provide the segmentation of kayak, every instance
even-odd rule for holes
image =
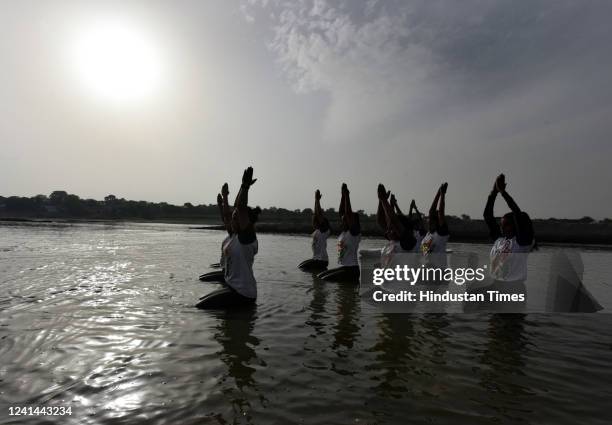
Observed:
[[[253,306],[255,305],[255,299],[253,299],[242,296],[235,291],[228,287],[225,287],[214,291],[200,298],[200,301],[196,304],[196,308],[208,310],[231,309],[241,308]]]
[[[217,270],[210,272],[206,273],[199,276],[199,280],[203,282],[208,282],[225,283],[224,272],[223,270]]]
[[[327,270],[328,261],[318,260],[313,259],[309,259],[302,262],[298,265],[298,268],[306,272],[310,272],[317,273]]]

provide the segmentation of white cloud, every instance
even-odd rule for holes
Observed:
[[[582,6],[569,2],[550,3],[537,1],[527,7],[513,2],[470,0],[463,2],[400,1],[328,2],[324,0],[274,1],[249,1],[249,11],[253,16],[258,13],[273,33],[267,47],[276,54],[281,69],[297,93],[324,93],[329,99],[324,126],[326,139],[336,141],[376,138],[390,139],[404,131],[446,119],[445,113],[457,105],[468,110],[486,104],[486,113],[492,100],[499,100],[515,91],[539,89],[535,83],[567,71],[576,72],[576,63],[587,71],[610,61],[609,54],[577,59],[591,48],[594,53],[605,48],[605,21],[599,8]],[[575,75],[568,75],[566,89],[574,84]]]
[[[422,108],[440,88],[433,87],[428,80],[435,67],[434,59],[430,50],[411,41],[411,32],[407,17],[407,10],[395,10],[395,14],[389,12],[373,13],[377,2],[366,2],[362,17],[353,17],[342,3],[334,3],[333,7],[323,0],[283,3],[272,24],[274,35],[268,46],[277,55],[280,66],[298,93],[322,91],[330,96],[325,135],[327,139],[337,141],[353,140],[358,134],[377,134],[390,122],[409,116],[412,111]]]

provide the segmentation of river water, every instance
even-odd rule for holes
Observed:
[[[467,423],[608,424],[612,422],[612,315],[604,313],[501,315],[479,314],[384,314],[360,300],[357,287],[322,282],[296,269],[296,264],[310,255],[310,240],[304,236],[258,235],[260,249],[255,266],[259,295],[256,310],[232,313],[199,311],[193,307],[199,297],[216,288],[197,279],[219,255],[222,232],[191,229],[185,225],[117,224],[19,224],[0,227],[0,423],[133,423],[290,424]],[[72,406],[72,416],[42,418],[9,415],[8,406]],[[602,270],[595,270],[596,292],[608,287]],[[363,240],[362,248],[380,247],[381,240]],[[606,265],[608,252],[596,261]]]

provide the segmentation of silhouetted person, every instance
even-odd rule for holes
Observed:
[[[361,235],[360,221],[358,213],[352,211],[349,191],[346,183],[343,183],[341,189],[341,200],[339,208],[339,212],[342,224],[342,231],[338,238],[337,245],[339,267],[320,273],[317,277],[326,280],[358,283],[360,274],[358,259],[358,251]]]
[[[437,191],[429,211],[428,220],[428,231],[421,241],[421,251],[425,259],[428,264],[437,267],[446,267],[446,248],[449,237],[449,231],[445,215],[445,195],[448,187],[448,183],[443,183]]]
[[[297,266],[304,271],[316,272],[320,272],[327,269],[328,265],[327,240],[330,234],[330,227],[329,222],[324,215],[320,204],[320,200],[322,196],[318,188],[315,192],[315,203],[312,221],[314,230],[312,234],[312,258],[304,261]]]
[[[412,222],[409,220],[402,220],[400,216],[396,213],[396,208],[397,203],[394,195],[391,195],[391,202],[389,201],[390,191],[387,192],[383,184],[379,184],[377,191],[379,201],[377,213],[377,221],[379,225],[385,232],[385,236],[388,242],[383,248],[381,252],[381,264],[384,268],[390,266],[393,261],[395,254],[403,252],[414,252],[414,248],[416,244],[416,239],[414,234]]]
[[[225,283],[225,257],[223,247],[229,240],[232,236],[231,221],[232,210],[229,205],[228,198],[229,193],[228,184],[224,183],[221,192],[217,196],[217,203],[219,210],[221,219],[228,234],[221,244],[221,252],[220,261],[218,266],[222,269],[204,274],[199,277],[200,281]],[[210,266],[215,266],[214,264]]]
[[[254,209],[247,206],[249,189],[256,181],[253,177],[253,169],[249,166],[243,173],[241,188],[236,198],[230,222],[232,235],[223,247],[225,262],[225,279],[227,287],[214,292],[204,297],[197,307],[204,309],[212,309],[229,308],[253,304],[257,296],[256,280],[253,274],[253,267],[254,257],[258,251],[258,244],[254,225],[261,211],[259,207]]]
[[[519,281],[523,282],[527,277],[527,254],[532,248],[534,241],[534,232],[531,220],[527,213],[522,211],[506,190],[505,176],[501,173],[496,179],[492,191],[488,197],[483,216],[489,230],[490,236],[494,241],[490,254],[490,274],[495,280],[507,282]],[[497,224],[494,215],[494,204],[498,193],[503,197],[511,211],[505,214],[501,220],[501,225]]]

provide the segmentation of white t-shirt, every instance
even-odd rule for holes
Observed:
[[[381,263],[382,267],[388,267],[393,265],[393,260],[396,253],[403,252],[403,250],[399,241],[389,240],[383,247],[381,250]]]
[[[360,241],[360,235],[354,236],[348,231],[344,231],[339,235],[337,243],[338,259],[338,263],[343,266],[358,266],[358,249]]]
[[[520,245],[515,237],[508,239],[504,237],[500,237],[494,243],[490,253],[490,274],[494,279],[502,281],[518,281],[527,279],[527,253],[531,250],[531,245]]]
[[[225,267],[225,262],[224,247],[227,242],[231,239],[231,235],[228,234],[222,243],[221,250],[220,263],[219,263],[221,268],[224,269]]]
[[[429,232],[422,238],[420,246],[421,247],[421,251],[424,255],[431,254],[441,254],[446,253],[446,247],[449,237],[449,235],[440,236],[435,230],[433,233]]]
[[[318,260],[324,261],[328,261],[327,246],[327,239],[330,234],[329,230],[322,232],[317,228],[312,235],[312,245],[313,259]]]
[[[446,248],[449,237],[449,235],[439,235],[436,230],[432,233],[428,232],[422,239],[420,247],[426,263],[431,266],[438,267],[446,267],[447,263],[446,254]]]
[[[256,238],[254,242],[247,244],[241,244],[236,233],[224,244],[225,266],[225,278],[226,284],[245,297],[256,298],[257,294],[256,281],[253,272],[253,268],[254,257],[258,251],[258,242]]]

